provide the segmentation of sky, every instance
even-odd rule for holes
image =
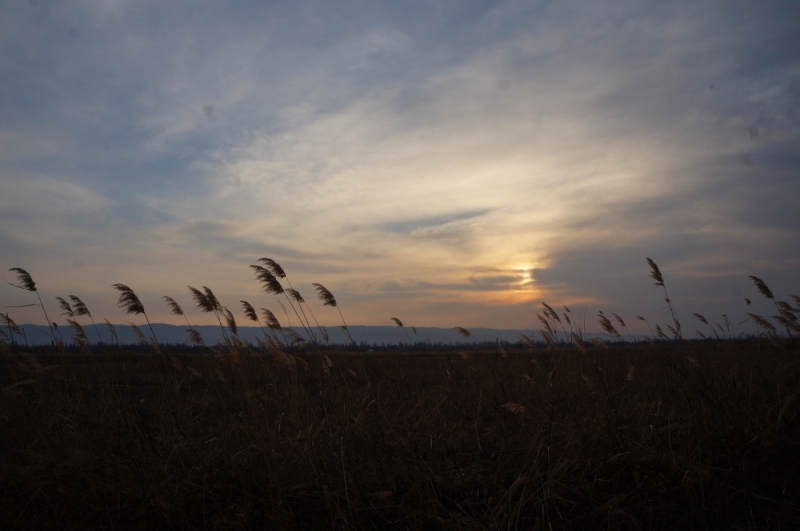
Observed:
[[[240,299],[281,312],[273,296],[262,293],[249,265],[266,256],[280,263],[324,324],[337,325],[339,313],[316,302],[311,282],[321,283],[334,293],[349,324],[386,325],[396,316],[410,326],[536,328],[542,301],[586,316],[587,329],[597,329],[596,311],[617,312],[634,328],[634,315],[669,324],[663,293],[648,277],[647,256],[659,264],[684,329],[695,329],[692,312],[738,320],[747,312],[774,313],[747,277],[759,275],[781,300],[800,293],[800,7],[797,1],[499,1],[309,2],[97,0],[3,0],[0,11],[0,263],[7,281],[15,281],[9,267],[22,267],[32,275],[51,314],[63,324],[54,296],[79,295],[95,316],[115,323],[136,320],[117,308],[113,283],[127,284],[139,295],[151,321],[179,324],[160,297],[175,297],[195,324],[211,324],[213,318],[194,309],[186,286],[209,286],[242,322]],[[39,309],[12,307],[37,301],[32,294],[2,283],[0,303],[18,322],[43,323]]]

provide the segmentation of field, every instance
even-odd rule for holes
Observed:
[[[105,353],[5,350],[0,369],[0,526],[10,529],[699,529],[800,529],[800,360],[796,341],[664,342],[611,347],[547,348],[451,353],[364,353],[238,349],[185,353],[164,348],[160,354],[144,354],[114,348]]]

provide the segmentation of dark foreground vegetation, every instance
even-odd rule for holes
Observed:
[[[0,368],[0,528],[23,529],[800,529],[800,361],[796,344],[744,343],[638,345],[588,351],[549,349],[438,354],[356,353],[258,354],[249,350],[214,354],[160,355],[115,351],[105,354],[3,353]]]

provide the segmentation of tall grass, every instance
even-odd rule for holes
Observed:
[[[293,529],[795,529],[800,528],[800,370],[796,332],[800,308],[778,300],[763,280],[753,276],[754,287],[776,307],[777,316],[748,315],[767,342],[685,341],[657,264],[648,259],[655,285],[663,287],[671,318],[670,337],[654,322],[647,342],[625,343],[621,330],[635,341],[620,314],[599,310],[596,318],[607,339],[585,340],[586,319],[543,303],[538,318],[543,344],[523,335],[522,349],[460,352],[456,354],[367,354],[307,351],[308,340],[265,309],[240,300],[246,319],[260,325],[264,339],[253,346],[240,339],[235,316],[208,287],[188,289],[199,310],[216,316],[224,342],[207,346],[177,301],[164,295],[170,313],[184,318],[194,351],[159,344],[140,299],[127,285],[117,284],[118,306],[128,314],[143,315],[152,335],[149,340],[136,323],[132,329],[162,356],[149,356],[120,345],[114,326],[105,320],[115,348],[102,357],[90,353],[88,336],[75,316],[90,315],[80,298],[57,299],[81,351],[65,357],[65,345],[19,352],[12,339],[24,333],[7,313],[0,315],[0,521],[2,528]],[[262,262],[271,267],[251,266],[266,294],[284,294],[312,344],[319,345],[304,308],[312,310],[274,263]],[[312,284],[322,304],[336,308],[348,338],[355,344],[334,294],[320,284]],[[734,337],[735,327],[723,316],[723,326],[694,313],[720,339]],[[17,287],[36,292],[28,274]],[[473,337],[467,328],[453,327],[464,339]]]
[[[613,351],[557,349],[441,355],[290,354],[273,350],[267,355],[241,345],[234,355],[193,356],[168,351],[180,367],[166,372],[155,357],[119,352],[116,357],[4,354],[0,360],[0,524],[7,528],[290,529],[796,529],[800,522],[800,413],[796,406],[800,375],[796,346],[787,349],[765,343],[681,343],[616,347]]]

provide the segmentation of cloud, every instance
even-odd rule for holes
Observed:
[[[0,179],[3,186],[0,238],[10,259],[36,260],[46,270],[49,252],[64,255],[64,264],[85,263],[80,272],[59,278],[86,286],[114,270],[153,295],[198,279],[240,297],[253,287],[247,264],[264,255],[276,258],[304,282],[321,281],[352,307],[357,322],[366,322],[396,305],[445,326],[453,311],[487,326],[521,326],[524,305],[541,299],[648,308],[651,291],[642,272],[644,255],[655,258],[676,282],[676,300],[725,300],[742,272],[774,271],[779,287],[790,289],[787,272],[798,261],[798,143],[800,136],[800,64],[796,56],[798,7],[697,3],[446,3],[433,6],[294,4],[212,4],[111,1],[62,4],[7,3],[0,10],[2,29],[0,121]]]

